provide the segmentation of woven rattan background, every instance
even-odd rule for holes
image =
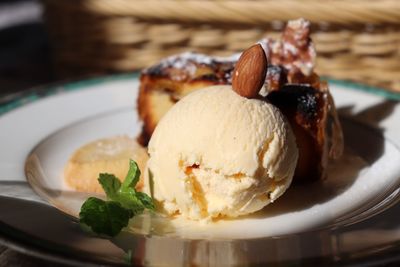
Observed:
[[[313,22],[313,37],[318,53],[317,71],[321,74],[340,79],[348,79],[385,87],[400,92],[400,0],[297,0],[255,0],[251,1],[237,0],[76,0],[44,0],[47,23],[57,62],[58,73],[62,76],[136,70],[151,65],[166,56],[188,50],[202,52],[215,55],[229,55],[244,49],[265,36],[276,37],[284,26],[284,21],[303,17]]]

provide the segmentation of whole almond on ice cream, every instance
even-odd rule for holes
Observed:
[[[243,97],[250,98],[256,98],[260,90],[264,83],[267,70],[268,62],[264,51],[260,44],[257,44],[252,46],[243,52],[238,61],[233,72],[232,85],[234,91]]]

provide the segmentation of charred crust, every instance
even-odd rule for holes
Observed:
[[[281,109],[287,109],[289,108],[298,113],[302,116],[303,120],[310,124],[314,123],[318,119],[320,107],[322,106],[321,100],[323,94],[316,89],[310,86],[306,85],[300,85],[288,84],[283,86],[278,90],[270,92],[267,96],[267,99],[273,104]]]
[[[166,76],[167,74],[164,67],[160,64],[158,64],[153,66],[152,66],[148,68],[144,71],[143,70],[143,74],[148,75],[155,77],[159,77]]]
[[[137,138],[138,139],[136,139],[139,144],[145,147],[147,147],[149,141],[151,136],[149,135],[148,131],[146,131],[145,127],[142,127],[142,130],[140,134]]]
[[[199,77],[194,78],[192,81],[204,81],[215,82],[219,82],[221,80],[220,77],[219,77],[215,74],[207,74],[203,75]]]
[[[266,97],[269,102],[280,109],[288,120],[296,137],[297,144],[299,148],[299,163],[296,169],[294,180],[295,183],[303,183],[317,180],[324,177],[324,163],[325,143],[327,136],[325,129],[328,103],[327,102],[326,93],[309,85],[288,84],[281,87],[279,90],[270,92]]]

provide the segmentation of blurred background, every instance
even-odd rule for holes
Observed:
[[[38,1],[30,0],[0,0],[0,97],[9,94],[17,92],[39,84],[46,83],[54,79],[51,65],[49,44],[42,17],[43,9],[42,5]]]
[[[134,71],[150,65],[167,56],[189,50],[215,55],[226,56],[244,49],[265,36],[277,37],[288,19],[304,17],[312,22],[313,39],[316,45],[318,54],[317,70],[319,74],[337,79],[352,80],[385,88],[393,92],[400,91],[400,1],[396,0],[328,0],[324,1],[314,0],[276,0],[233,0],[229,1],[219,0],[150,1],[130,0],[0,0],[0,96],[20,91],[29,87],[50,82],[95,75]]]

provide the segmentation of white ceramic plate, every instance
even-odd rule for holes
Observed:
[[[278,201],[255,215],[235,220],[225,220],[212,225],[196,224],[181,220],[173,220],[145,215],[134,219],[131,224],[133,234],[123,234],[111,242],[126,251],[141,238],[145,238],[144,252],[131,254],[134,260],[145,260],[155,263],[165,261],[178,264],[186,258],[169,257],[175,252],[199,242],[205,242],[206,247],[198,247],[192,255],[195,264],[205,261],[216,263],[228,259],[233,264],[245,262],[274,262],[278,254],[264,253],[263,257],[238,249],[235,244],[251,246],[282,246],[272,242],[276,237],[294,239],[305,233],[331,231],[336,228],[345,229],[351,224],[359,225],[378,217],[397,201],[397,191],[400,181],[400,124],[400,108],[398,103],[381,96],[369,94],[354,85],[341,82],[331,82],[331,89],[341,116],[345,132],[346,156],[339,162],[331,165],[328,180],[307,186],[293,187]],[[25,159],[29,156],[26,162],[26,174],[35,191],[45,200],[64,212],[76,216],[82,203],[88,195],[73,192],[63,183],[62,169],[71,153],[81,145],[100,138],[124,134],[134,137],[140,132],[140,125],[136,112],[138,81],[135,75],[125,75],[62,85],[59,90],[55,87],[41,91],[47,97],[41,97],[35,92],[1,106],[3,114],[0,118],[0,141],[2,150],[0,154],[0,181],[7,185],[26,181],[24,170]],[[300,261],[312,258],[333,256],[331,251],[321,255],[321,251],[293,254],[293,244],[281,250],[283,261]],[[229,243],[229,249],[218,249],[225,252],[223,257],[210,256],[210,245]],[[167,240],[171,245],[173,239],[176,246],[168,246],[167,253],[155,253]],[[35,199],[34,194],[23,192],[17,197]],[[13,190],[2,190],[2,195],[15,196]],[[300,251],[309,246],[308,242],[295,247]],[[400,217],[396,216],[390,219],[400,224]],[[111,259],[112,253],[106,253],[106,261]],[[127,235],[129,241],[120,241]]]

